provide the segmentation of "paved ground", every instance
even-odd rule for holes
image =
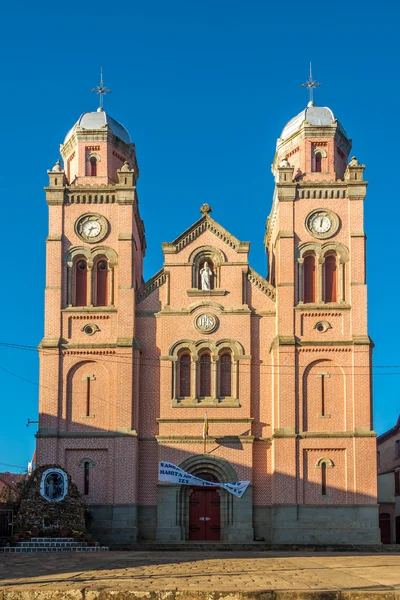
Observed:
[[[400,597],[400,579],[400,554],[309,553],[229,552],[144,552],[110,552],[95,554],[68,554],[2,555],[0,562],[0,599],[2,590],[4,599],[22,597],[21,592],[35,591],[34,595],[25,597],[40,597],[36,593],[53,590],[66,592],[59,597],[66,598],[75,590],[86,590],[84,597],[99,597],[87,594],[88,590],[105,589],[114,594],[122,590],[163,591],[172,590],[236,592],[246,591],[277,590],[315,591],[320,590],[359,590],[366,593],[358,598],[373,597],[368,592],[386,591],[385,598]],[[192,595],[184,596],[199,598],[203,595]]]

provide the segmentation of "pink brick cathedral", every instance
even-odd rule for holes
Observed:
[[[363,213],[366,188],[363,165],[350,156],[351,141],[331,110],[311,103],[289,122],[278,138],[272,167],[275,189],[266,226],[265,245],[268,256],[268,277],[253,270],[248,261],[250,244],[226,230],[209,205],[202,205],[199,219],[190,225],[200,207],[188,207],[188,228],[176,239],[163,243],[164,263],[149,281],[142,280],[146,243],[136,187],[139,174],[135,147],[126,128],[101,109],[83,114],[68,133],[61,147],[62,160],[50,171],[46,197],[49,210],[44,337],[40,346],[40,424],[37,436],[37,464],[58,463],[68,471],[84,495],[92,513],[92,530],[103,543],[130,544],[146,540],[166,543],[199,541],[334,544],[379,542],[376,490],[376,443],[371,414],[371,343],[367,328],[367,296]],[[219,487],[202,488],[158,482],[158,461],[168,461],[211,482],[251,481],[242,499]],[[209,433],[205,450],[202,436],[204,413],[208,413]]]

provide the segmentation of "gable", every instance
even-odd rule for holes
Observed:
[[[172,242],[162,244],[162,247],[164,254],[176,254],[180,252],[197,240],[204,232],[209,231],[219,239],[227,246],[238,253],[248,253],[250,248],[250,242],[242,242],[235,237],[207,214],[206,214]]]

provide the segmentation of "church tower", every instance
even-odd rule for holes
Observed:
[[[125,524],[123,541],[132,541],[136,537],[134,508],[137,494],[137,358],[135,343],[135,294],[143,282],[142,267],[146,244],[143,223],[140,217],[136,185],[139,173],[134,146],[127,130],[100,107],[97,111],[84,113],[68,133],[61,147],[63,165],[59,162],[48,172],[49,184],[45,189],[49,213],[49,229],[46,245],[45,335],[40,345],[40,416],[37,444],[38,464],[58,463],[66,468],[90,504],[94,496],[99,507],[107,505],[106,514],[100,516],[110,529],[117,530],[122,519]]]
[[[271,348],[271,362],[274,366],[272,463],[273,467],[273,504],[288,504],[284,518],[295,523],[299,515],[290,514],[290,504],[315,504],[311,520],[362,522],[357,540],[378,540],[376,516],[376,435],[372,428],[371,367],[372,343],[367,332],[367,298],[364,220],[364,205],[367,183],[364,179],[364,168],[355,157],[350,159],[351,142],[345,130],[329,108],[316,106],[311,98],[308,107],[286,124],[278,140],[272,168],[276,183],[272,209],[268,219],[265,241],[269,259],[269,279],[276,289],[276,335]],[[284,539],[288,534],[286,524],[277,538]],[[297,527],[301,535],[301,523]]]

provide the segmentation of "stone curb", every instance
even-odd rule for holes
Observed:
[[[143,600],[400,600],[400,590],[350,590],[346,591],[324,590],[295,591],[291,590],[284,590],[274,591],[268,590],[246,591],[230,591],[178,590],[144,591],[128,589],[94,588],[39,589],[18,589],[12,588],[0,590],[0,600]]]

